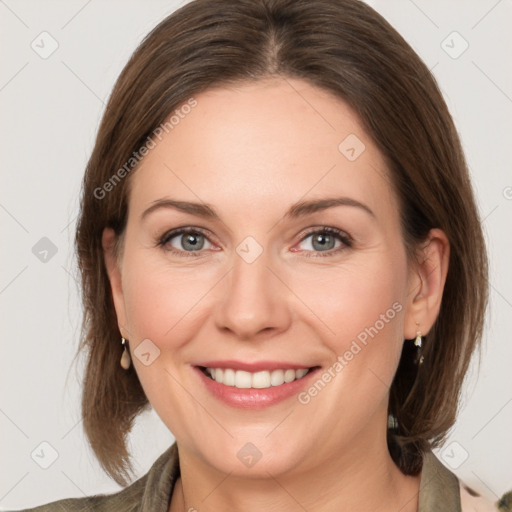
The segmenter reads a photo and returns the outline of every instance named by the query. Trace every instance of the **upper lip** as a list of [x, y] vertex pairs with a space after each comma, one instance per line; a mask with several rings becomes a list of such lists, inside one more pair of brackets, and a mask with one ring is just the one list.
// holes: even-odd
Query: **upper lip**
[[308, 369], [313, 367], [313, 365], [306, 365], [299, 363], [294, 363], [279, 361], [269, 361], [247, 362], [232, 360], [218, 360], [214, 361], [207, 361], [197, 364], [196, 366], [211, 368], [221, 368], [246, 371], [252, 373], [258, 371], [284, 369]]

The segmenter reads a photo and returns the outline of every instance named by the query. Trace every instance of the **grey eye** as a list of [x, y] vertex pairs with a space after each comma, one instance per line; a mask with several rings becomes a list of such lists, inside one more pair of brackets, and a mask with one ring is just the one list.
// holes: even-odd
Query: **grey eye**
[[209, 244], [210, 243], [204, 235], [200, 233], [196, 232], [182, 232], [174, 235], [168, 239], [167, 243], [173, 247], [174, 249], [181, 250], [188, 252], [192, 252], [201, 250], [205, 248], [205, 244]]
[[[308, 245], [302, 250], [310, 250], [322, 252], [334, 249], [341, 245], [341, 241], [339, 241], [339, 236], [331, 234], [321, 232], [317, 232], [309, 235], [302, 240], [300, 244], [304, 244]], [[335, 244], [338, 240], [338, 245]]]

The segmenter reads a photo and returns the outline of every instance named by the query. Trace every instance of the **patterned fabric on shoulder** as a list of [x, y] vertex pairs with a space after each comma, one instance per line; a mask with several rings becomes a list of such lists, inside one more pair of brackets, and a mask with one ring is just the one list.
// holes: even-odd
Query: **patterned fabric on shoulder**
[[479, 493], [468, 486], [459, 479], [460, 495], [460, 499], [462, 512], [512, 512], [512, 491], [508, 492], [500, 499], [494, 502], [480, 495]]

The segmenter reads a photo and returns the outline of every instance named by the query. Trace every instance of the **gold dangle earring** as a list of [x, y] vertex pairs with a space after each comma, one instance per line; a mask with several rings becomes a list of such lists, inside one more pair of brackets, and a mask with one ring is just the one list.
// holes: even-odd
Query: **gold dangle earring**
[[424, 359], [423, 355], [421, 355], [422, 341], [422, 336], [421, 331], [417, 330], [417, 335], [415, 339], [414, 344], [417, 348], [417, 352], [415, 358], [415, 364], [420, 365], [423, 363]]
[[131, 359], [127, 346], [128, 341], [124, 338], [122, 338], [121, 341], [122, 345], [124, 348], [121, 358], [120, 363], [121, 367], [125, 370], [129, 370], [131, 363]]

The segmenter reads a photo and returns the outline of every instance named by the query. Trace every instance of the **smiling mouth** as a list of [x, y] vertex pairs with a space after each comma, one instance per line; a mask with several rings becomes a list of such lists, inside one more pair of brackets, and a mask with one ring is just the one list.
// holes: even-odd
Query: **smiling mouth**
[[320, 367], [303, 368], [299, 369], [277, 369], [269, 371], [265, 370], [255, 372], [251, 372], [226, 368], [215, 368], [198, 366], [199, 368], [208, 378], [226, 386], [235, 387], [239, 389], [264, 389], [283, 385], [303, 378], [313, 370]]

